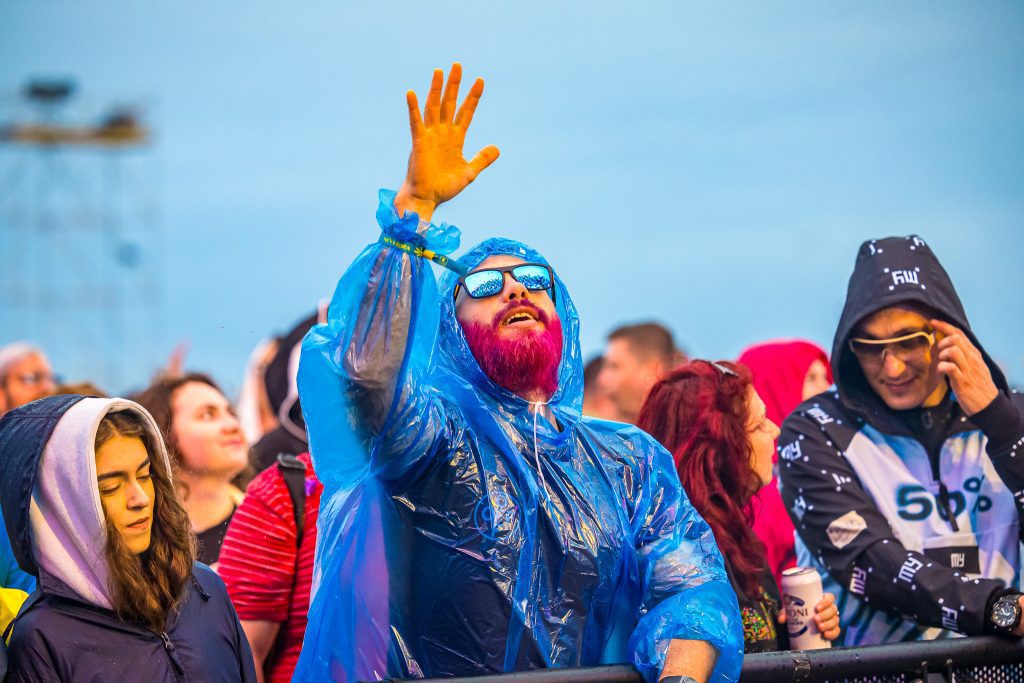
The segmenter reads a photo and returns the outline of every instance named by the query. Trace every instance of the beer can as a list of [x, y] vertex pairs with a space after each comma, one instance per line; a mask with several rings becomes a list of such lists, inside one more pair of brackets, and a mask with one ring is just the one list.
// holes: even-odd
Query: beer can
[[821, 634], [814, 619], [814, 609], [823, 596], [823, 590], [821, 578], [815, 569], [795, 567], [783, 571], [780, 587], [787, 621], [786, 626], [789, 634], [791, 650], [805, 650], [829, 648], [831, 644]]

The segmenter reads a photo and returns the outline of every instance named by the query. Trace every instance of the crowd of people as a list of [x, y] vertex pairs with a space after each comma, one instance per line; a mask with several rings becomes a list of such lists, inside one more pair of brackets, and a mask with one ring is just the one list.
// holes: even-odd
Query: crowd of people
[[58, 385], [43, 350], [21, 341], [0, 347], [0, 627], [6, 628], [8, 681], [344, 681], [476, 675], [546, 667], [631, 663], [647, 680], [677, 683], [737, 681], [744, 654], [790, 649], [780, 580], [795, 566], [817, 569], [826, 591], [813, 607], [813, 625], [828, 642], [861, 646], [966, 634], [1023, 636], [1020, 550], [1024, 492], [1024, 403], [976, 338], [950, 279], [926, 242], [915, 236], [867, 240], [858, 253], [831, 350], [798, 340], [755, 343], [734, 360], [690, 359], [658, 322], [631, 323], [609, 333], [603, 353], [584, 364], [579, 343], [579, 315], [557, 268], [532, 247], [510, 239], [490, 238], [454, 258], [458, 229], [430, 222], [437, 207], [458, 195], [499, 156], [492, 146], [466, 161], [462, 145], [484, 87], [479, 78], [459, 106], [461, 66], [435, 72], [424, 107], [408, 92], [412, 151], [401, 188], [380, 193], [379, 236], [346, 270], [330, 303], [252, 352], [236, 407], [209, 374], [170, 367], [129, 398], [107, 397], [92, 384]]

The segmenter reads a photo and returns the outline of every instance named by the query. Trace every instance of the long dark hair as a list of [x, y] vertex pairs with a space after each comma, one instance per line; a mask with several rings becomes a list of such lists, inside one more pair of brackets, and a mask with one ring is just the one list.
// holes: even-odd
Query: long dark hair
[[114, 609], [123, 620], [139, 623], [156, 632], [164, 631], [168, 614], [182, 601], [184, 585], [191, 575], [195, 553], [195, 541], [187, 515], [177, 498], [170, 472], [141, 416], [131, 411], [119, 411], [106, 414], [100, 422], [95, 439], [96, 450], [113, 437], [140, 438], [150, 456], [150, 467], [155, 493], [150, 547], [138, 556], [129, 550], [120, 533], [108, 519], [106, 523], [106, 556], [109, 574], [108, 583]]
[[[766, 566], [764, 545], [752, 531], [753, 516], [748, 502], [761, 484], [750, 464], [752, 454], [746, 427], [748, 419], [747, 397], [752, 385], [749, 370], [744, 366], [723, 361], [714, 364], [699, 359], [671, 371], [652, 388], [640, 413], [637, 425], [663, 444], [673, 455], [681, 482], [691, 502], [712, 528], [720, 550], [728, 558], [735, 579], [743, 593], [752, 598], [757, 598], [760, 575]], [[718, 369], [716, 365], [727, 368], [729, 372]]]

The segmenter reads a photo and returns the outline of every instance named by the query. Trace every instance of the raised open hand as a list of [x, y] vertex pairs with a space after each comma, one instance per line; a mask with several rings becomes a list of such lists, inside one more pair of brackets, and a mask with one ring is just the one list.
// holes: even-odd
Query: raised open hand
[[456, 196], [499, 156], [499, 149], [493, 145], [482, 148], [469, 162], [462, 156], [465, 136], [483, 91], [483, 79], [477, 79], [456, 113], [456, 105], [462, 73], [461, 64], [454, 63], [442, 96], [443, 70], [435, 69], [422, 118], [415, 91], [407, 91], [412, 146], [406, 178], [395, 198], [395, 207], [400, 216], [407, 210], [415, 211], [422, 220], [429, 221], [436, 206]]

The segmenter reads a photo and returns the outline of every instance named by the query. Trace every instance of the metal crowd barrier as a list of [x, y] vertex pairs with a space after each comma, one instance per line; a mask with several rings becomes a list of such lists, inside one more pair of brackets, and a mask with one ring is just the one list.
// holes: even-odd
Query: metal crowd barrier
[[1019, 639], [986, 636], [901, 643], [869, 647], [769, 653], [745, 656], [741, 679], [743, 683], [808, 682], [833, 682], [911, 683], [915, 681], [944, 681], [951, 683], [1024, 683], [1024, 643]]
[[[837, 648], [808, 651], [793, 651], [748, 655], [744, 659], [740, 683], [938, 683], [1024, 683], [1024, 641], [993, 636], [911, 642], [859, 648]], [[438, 683], [456, 680], [462, 683], [644, 683], [639, 674], [630, 665], [573, 669], [545, 669], [489, 676], [467, 677], [456, 679], [416, 679], [415, 683]], [[390, 683], [401, 683], [400, 679], [391, 679]]]

